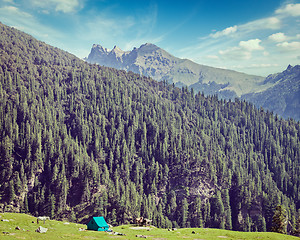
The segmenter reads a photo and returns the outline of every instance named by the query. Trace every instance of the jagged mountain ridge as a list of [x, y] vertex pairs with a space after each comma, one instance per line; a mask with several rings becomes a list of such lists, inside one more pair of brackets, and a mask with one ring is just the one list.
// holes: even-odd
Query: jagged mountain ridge
[[273, 83], [274, 86], [262, 92], [258, 93], [253, 93], [242, 96], [246, 100], [253, 103], [257, 106], [262, 107], [271, 111], [285, 118], [293, 118], [299, 121], [300, 119], [300, 112], [299, 108], [300, 104], [300, 64], [293, 67], [290, 64], [287, 69], [281, 73], [274, 74], [270, 75], [265, 79], [264, 83]]
[[182, 59], [175, 57], [164, 50], [151, 43], [146, 43], [137, 48], [135, 48], [131, 51], [123, 51], [116, 46], [111, 50], [105, 48], [100, 45], [94, 44], [86, 61], [106, 66], [133, 72], [152, 77], [154, 79], [159, 81], [166, 80], [170, 83], [174, 83], [178, 86], [185, 85], [191, 87], [196, 91], [204, 92], [206, 94], [217, 94], [224, 99], [239, 97], [243, 94], [260, 91], [269, 87], [270, 84], [261, 84], [264, 79], [263, 77], [249, 75], [235, 71], [216, 68], [198, 64], [186, 59]]

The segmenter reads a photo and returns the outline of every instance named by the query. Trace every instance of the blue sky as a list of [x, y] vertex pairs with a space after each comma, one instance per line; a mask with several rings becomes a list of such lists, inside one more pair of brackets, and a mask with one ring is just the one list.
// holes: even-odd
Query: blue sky
[[38, 39], [72, 53], [81, 58], [88, 56], [93, 43], [101, 44], [105, 48], [112, 48], [116, 45], [124, 50], [130, 50], [147, 42], [155, 44], [177, 57], [190, 59], [200, 64], [230, 69], [247, 73], [265, 76], [271, 73], [283, 71], [289, 64], [293, 65], [300, 64], [300, 0], [211, 0], [159, 1], [153, 0], [149, 1], [81, 0], [0, 0], [0, 22], [12, 26], [32, 35]]

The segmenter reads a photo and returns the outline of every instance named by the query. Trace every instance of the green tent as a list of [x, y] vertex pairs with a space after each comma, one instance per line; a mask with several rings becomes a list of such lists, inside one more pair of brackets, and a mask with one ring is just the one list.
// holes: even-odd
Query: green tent
[[108, 231], [109, 229], [109, 227], [104, 218], [104, 217], [100, 216], [102, 217], [92, 217], [92, 219], [88, 222], [87, 227], [88, 230], [101, 231]]

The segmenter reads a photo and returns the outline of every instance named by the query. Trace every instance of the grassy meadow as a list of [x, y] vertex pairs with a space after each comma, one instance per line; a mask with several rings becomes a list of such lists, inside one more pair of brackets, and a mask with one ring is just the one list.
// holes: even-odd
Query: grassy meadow
[[[24, 214], [10, 213], [0, 213], [0, 239], [43, 239], [47, 240], [70, 239], [82, 239], [86, 240], [91, 239], [145, 239], [141, 237], [146, 237], [147, 239], [160, 240], [176, 239], [209, 240], [217, 239], [236, 240], [265, 240], [269, 239], [276, 240], [293, 240], [291, 239], [299, 240], [300, 238], [274, 233], [250, 232], [252, 233], [244, 232], [238, 232], [225, 230], [202, 228], [194, 228], [178, 229], [174, 231], [169, 231], [166, 229], [159, 229], [154, 227], [146, 228], [140, 228], [133, 225], [125, 225], [112, 228], [114, 232], [125, 234], [125, 236], [121, 236], [107, 233], [106, 232], [84, 231], [79, 231], [80, 227], [86, 229], [86, 225], [52, 220], [45, 222], [45, 225], [41, 220], [38, 225], [36, 222], [36, 218], [32, 216]], [[34, 231], [40, 226], [47, 228], [49, 230], [45, 233], [38, 233]], [[16, 227], [18, 227], [22, 230], [17, 230]]]

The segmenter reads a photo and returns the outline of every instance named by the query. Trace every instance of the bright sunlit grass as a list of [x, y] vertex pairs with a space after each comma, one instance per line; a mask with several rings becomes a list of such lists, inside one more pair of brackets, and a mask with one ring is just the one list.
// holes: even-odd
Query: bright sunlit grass
[[[299, 240], [299, 238], [291, 236], [274, 233], [261, 233], [256, 232], [252, 233], [244, 232], [238, 232], [218, 229], [196, 228], [192, 228], [178, 229], [174, 231], [168, 231], [168, 229], [161, 229], [153, 227], [146, 228], [142, 228], [131, 225], [118, 226], [113, 228], [113, 231], [125, 234], [127, 236], [121, 236], [110, 234], [104, 232], [86, 231], [79, 231], [79, 227], [86, 229], [86, 225], [52, 220], [44, 222], [45, 224], [41, 221], [37, 225], [35, 217], [24, 214], [10, 213], [0, 213], [0, 239], [43, 239], [47, 240], [70, 239], [136, 239], [144, 239], [140, 237], [143, 236], [148, 239], [159, 240], [180, 239], [213, 240], [219, 239], [234, 240], [265, 240], [269, 239], [276, 240], [293, 240], [291, 239]], [[46, 233], [38, 233], [34, 231], [40, 226], [47, 228], [49, 229]], [[4, 219], [9, 220], [9, 222], [1, 221]], [[16, 229], [17, 225], [21, 230]]]

